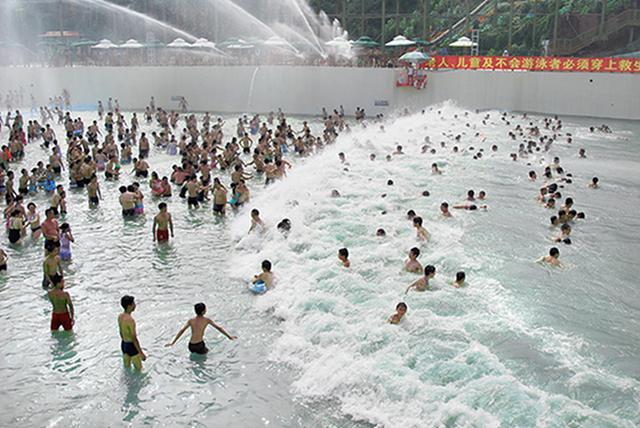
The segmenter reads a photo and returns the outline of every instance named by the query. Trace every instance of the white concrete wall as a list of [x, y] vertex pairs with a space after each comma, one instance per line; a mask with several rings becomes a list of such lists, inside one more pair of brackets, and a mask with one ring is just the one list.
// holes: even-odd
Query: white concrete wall
[[[364, 107], [369, 115], [405, 107], [419, 108], [450, 99], [467, 108], [512, 110], [556, 114], [640, 120], [640, 75], [595, 73], [557, 73], [535, 72], [473, 71], [460, 70], [431, 72], [427, 89], [395, 88], [396, 71], [389, 69], [266, 66], [262, 67], [126, 67], [26, 68], [0, 68], [0, 93], [24, 86], [27, 100], [30, 92], [35, 93], [39, 103], [66, 88], [70, 91], [74, 105], [86, 108], [94, 107], [99, 99], [106, 101], [110, 96], [118, 100], [124, 109], [143, 109], [152, 94], [160, 106], [177, 109], [177, 102], [171, 102], [171, 96], [186, 96], [192, 110], [227, 113], [248, 112], [266, 112], [280, 107], [287, 113], [305, 115], [318, 114], [323, 106], [334, 108], [341, 104], [351, 114], [357, 106]], [[377, 101], [387, 102], [389, 106], [376, 106]]]

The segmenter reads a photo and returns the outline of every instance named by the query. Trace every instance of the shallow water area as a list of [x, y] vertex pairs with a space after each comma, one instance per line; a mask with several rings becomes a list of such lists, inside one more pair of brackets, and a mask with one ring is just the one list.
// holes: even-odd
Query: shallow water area
[[[129, 167], [117, 183], [100, 180], [104, 198], [99, 209], [89, 209], [84, 191], [68, 190], [69, 221], [76, 239], [66, 281], [78, 315], [74, 335], [49, 333], [50, 306], [41, 287], [42, 242], [4, 247], [9, 255], [9, 273], [0, 278], [0, 342], [0, 374], [4, 379], [0, 424], [36, 426], [191, 425], [350, 426], [595, 426], [628, 427], [640, 425], [640, 294], [632, 281], [638, 277], [640, 188], [640, 124], [609, 121], [613, 134], [589, 133], [588, 127], [603, 120], [563, 118], [563, 133], [571, 132], [574, 142], [567, 145], [565, 135], [548, 152], [513, 162], [508, 156], [518, 148], [506, 133], [517, 124], [541, 123], [541, 117], [514, 115], [508, 128], [496, 112], [467, 112], [449, 103], [424, 112], [387, 121], [383, 133], [373, 121], [339, 137], [336, 144], [307, 159], [288, 158], [295, 164], [287, 179], [265, 188], [261, 181], [251, 180], [251, 205], [224, 219], [213, 218], [210, 205], [190, 212], [176, 190], [169, 202], [177, 237], [164, 247], [151, 242], [152, 217], [157, 204], [144, 184], [146, 216], [123, 222], [117, 200], [117, 186], [134, 181]], [[554, 155], [575, 179], [561, 190], [587, 218], [574, 224], [571, 245], [554, 244], [548, 218], [554, 213], [534, 201], [542, 180], [528, 182], [526, 173], [550, 162]], [[139, 305], [135, 313], [141, 342], [149, 357], [141, 376], [123, 370], [116, 322], [121, 294], [134, 294]], [[206, 301], [209, 316], [239, 338], [235, 343], [209, 330], [206, 338], [211, 353], [205, 358], [189, 357], [184, 338], [171, 349], [163, 347], [193, 313], [192, 304]], [[437, 273], [430, 292], [404, 291], [418, 276], [401, 271], [409, 248], [421, 248], [420, 263], [436, 265]], [[452, 210], [453, 218], [443, 219], [437, 210], [441, 202], [462, 203], [468, 189], [488, 191], [488, 211]], [[252, 296], [245, 287], [265, 257], [273, 262], [277, 287], [263, 296]], [[432, 237], [427, 243], [418, 242], [405, 214], [411, 208], [421, 215]], [[534, 263], [554, 245], [559, 246], [564, 267], [557, 270]], [[149, 164], [163, 176], [178, 159], [153, 149]], [[249, 208], [259, 208], [268, 232], [249, 234]], [[398, 327], [384, 323], [399, 301], [406, 301], [409, 311]], [[26, 160], [13, 168], [31, 167], [46, 154], [37, 144], [30, 144]], [[337, 249], [350, 248], [352, 267], [344, 270], [337, 261]], [[468, 286], [457, 290], [449, 284], [458, 270], [466, 271]], [[285, 238], [274, 227], [285, 216], [293, 222], [292, 232]], [[437, 154], [420, 154], [424, 136], [429, 136]], [[601, 178], [600, 190], [585, 186], [594, 174]], [[49, 202], [41, 193], [33, 199], [41, 211]], [[405, 154], [383, 159], [401, 143]], [[233, 135], [235, 119], [228, 117], [225, 134]], [[444, 174], [431, 175], [431, 163], [437, 162]], [[587, 150], [587, 159], [576, 157], [580, 146]], [[347, 165], [338, 161], [338, 152], [346, 153]], [[386, 229], [387, 237], [374, 236], [379, 227]], [[81, 113], [86, 125], [96, 114]], [[465, 151], [456, 155], [451, 149], [455, 144]], [[331, 190], [337, 188], [342, 196], [332, 199]], [[482, 160], [471, 156], [483, 147]]]

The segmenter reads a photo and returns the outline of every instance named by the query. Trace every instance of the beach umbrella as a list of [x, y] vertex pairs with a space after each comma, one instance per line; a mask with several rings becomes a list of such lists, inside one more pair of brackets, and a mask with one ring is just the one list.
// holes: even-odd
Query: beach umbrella
[[371, 38], [367, 36], [363, 36], [358, 39], [358, 40], [354, 41], [352, 45], [355, 47], [362, 48], [374, 48], [379, 46], [380, 45]]
[[206, 49], [216, 49], [216, 47], [215, 43], [209, 41], [205, 38], [200, 38], [195, 41], [192, 45], [193, 48]]
[[410, 40], [405, 37], [401, 35], [397, 35], [399, 36], [394, 37], [394, 39], [389, 42], [385, 44], [385, 46], [390, 47], [401, 47], [412, 46], [416, 44], [414, 41]]
[[110, 41], [111, 40], [106, 39], [102, 39], [99, 43], [94, 46], [92, 46], [92, 49], [109, 49], [115, 48], [119, 47]]
[[136, 40], [134, 39], [129, 39], [123, 44], [119, 46], [120, 48], [133, 49], [139, 49], [144, 48], [144, 45], [143, 45]]
[[417, 63], [429, 61], [431, 58], [430, 56], [418, 50], [406, 53], [399, 58], [400, 61], [411, 62]]
[[181, 38], [177, 38], [167, 45], [167, 47], [174, 48], [189, 48], [193, 47], [193, 45], [185, 41], [185, 40]]
[[448, 45], [451, 47], [458, 47], [467, 48], [477, 46], [477, 43], [471, 41], [468, 37], [462, 36], [458, 40]]

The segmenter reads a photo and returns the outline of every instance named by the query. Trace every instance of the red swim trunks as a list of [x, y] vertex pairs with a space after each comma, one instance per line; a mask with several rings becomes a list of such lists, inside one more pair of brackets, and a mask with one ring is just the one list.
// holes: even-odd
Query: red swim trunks
[[66, 332], [67, 331], [72, 330], [72, 322], [69, 312], [63, 313], [52, 313], [51, 324], [51, 329], [56, 331], [62, 326]]
[[156, 237], [158, 242], [165, 242], [169, 240], [169, 231], [167, 230], [162, 230], [158, 229], [156, 232]]

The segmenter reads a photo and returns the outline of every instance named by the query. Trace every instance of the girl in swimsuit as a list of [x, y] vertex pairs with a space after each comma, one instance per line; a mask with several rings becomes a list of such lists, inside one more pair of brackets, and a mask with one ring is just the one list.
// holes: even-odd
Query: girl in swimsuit
[[36, 206], [34, 202], [30, 202], [27, 206], [28, 209], [27, 214], [27, 220], [31, 228], [32, 234], [33, 239], [38, 239], [42, 232], [41, 233], [40, 219], [39, 215], [36, 210]]
[[60, 254], [61, 260], [66, 261], [71, 260], [71, 251], [70, 246], [71, 242], [74, 242], [74, 238], [71, 231], [69, 223], [64, 222], [60, 227], [61, 234], [60, 239]]

